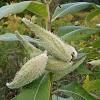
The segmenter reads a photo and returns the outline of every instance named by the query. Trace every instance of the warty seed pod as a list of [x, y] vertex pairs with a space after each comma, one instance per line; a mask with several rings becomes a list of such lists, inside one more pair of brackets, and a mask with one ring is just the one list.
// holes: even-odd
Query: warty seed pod
[[[73, 64], [72, 60], [71, 62], [66, 62], [58, 59], [51, 56], [48, 56], [47, 67], [46, 65], [46, 70], [53, 72], [55, 72], [63, 70], [68, 68]], [[41, 52], [43, 51], [39, 50], [31, 44], [20, 35], [19, 32], [15, 31], [17, 32], [15, 32], [17, 37], [23, 45], [30, 55], [30, 58], [34, 57], [40, 54], [41, 54]], [[74, 57], [75, 54], [75, 58], [77, 56], [77, 52], [75, 51], [74, 47], [73, 47], [69, 45], [68, 45], [70, 49], [71, 47], [71, 51]]]
[[[60, 71], [66, 69], [66, 68], [71, 66], [73, 62], [69, 62], [69, 63], [55, 58], [51, 56], [48, 56], [47, 67], [46, 65], [46, 70], [53, 72]], [[18, 33], [20, 32], [15, 31], [17, 32], [15, 32], [17, 37], [23, 45], [30, 55], [30, 58], [35, 57], [37, 55], [41, 54], [42, 51], [37, 49], [38, 48], [36, 48], [26, 40]]]
[[17, 88], [19, 88], [27, 84], [32, 82], [32, 81], [36, 79], [40, 76], [43, 75], [41, 74], [45, 71], [46, 63], [47, 65], [47, 60], [48, 58], [46, 53], [44, 53], [31, 59], [27, 62], [25, 64], [21, 69], [18, 73], [17, 71], [17, 75], [16, 73], [14, 80], [10, 83], [8, 83], [6, 84], [8, 88], [12, 89]]
[[49, 57], [48, 61], [47, 62], [46, 70], [53, 72], [58, 72], [66, 69], [70, 67], [73, 63], [71, 60], [71, 62], [67, 62], [60, 60], [58, 60], [52, 57]]
[[54, 73], [54, 80], [58, 80], [62, 78], [64, 76], [75, 70], [75, 69], [79, 67], [80, 64], [82, 64], [86, 57], [82, 57], [82, 58], [78, 60], [71, 66], [61, 71], [57, 72]]
[[27, 41], [20, 35], [18, 31], [15, 31], [15, 33], [20, 42], [22, 43], [26, 50], [27, 50], [28, 54], [30, 54], [31, 59], [32, 58], [41, 54], [42, 52], [38, 49], [32, 45], [32, 44]]
[[32, 31], [36, 33], [36, 35], [38, 35], [41, 41], [40, 41], [42, 45], [48, 52], [49, 53], [53, 56], [54, 56], [59, 59], [67, 62], [70, 62], [72, 58], [70, 47], [64, 43], [64, 42], [59, 39], [61, 38], [59, 38], [55, 35], [49, 31], [48, 31], [41, 27], [31, 22], [25, 18], [22, 19], [22, 20]]

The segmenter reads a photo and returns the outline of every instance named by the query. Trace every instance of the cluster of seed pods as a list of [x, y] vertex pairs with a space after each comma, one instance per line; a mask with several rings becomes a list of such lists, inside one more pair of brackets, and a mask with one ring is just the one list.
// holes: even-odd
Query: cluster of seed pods
[[[8, 88], [14, 89], [15, 88], [19, 88], [27, 84], [32, 82], [32, 81], [36, 79], [40, 76], [46, 71], [44, 70], [50, 71], [56, 74], [54, 76], [56, 79], [57, 74], [60, 74], [60, 71], [62, 71], [62, 77], [65, 73], [66, 75], [66, 72], [63, 73], [63, 71], [68, 69], [68, 73], [74, 69], [76, 67], [71, 67], [73, 63], [72, 59], [75, 59], [77, 57], [77, 53], [75, 49], [71, 46], [67, 44], [66, 44], [58, 37], [49, 31], [48, 31], [41, 27], [35, 24], [24, 18], [23, 17], [23, 22], [37, 35], [39, 36], [40, 41], [41, 45], [45, 50], [45, 52], [42, 52], [44, 51], [38, 49], [32, 45], [21, 36], [17, 31], [15, 32], [17, 37], [19, 40], [23, 45], [27, 51], [30, 55], [30, 60], [24, 64], [22, 68], [20, 70], [15, 76], [14, 80], [10, 83], [7, 83]], [[48, 56], [47, 54], [48, 52]]]

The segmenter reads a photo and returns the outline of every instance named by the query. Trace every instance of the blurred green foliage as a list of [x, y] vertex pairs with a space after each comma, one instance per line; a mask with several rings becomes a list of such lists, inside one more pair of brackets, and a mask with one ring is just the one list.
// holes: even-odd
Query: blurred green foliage
[[100, 4], [100, 0], [60, 0], [61, 3], [70, 2], [92, 2], [98, 4]]

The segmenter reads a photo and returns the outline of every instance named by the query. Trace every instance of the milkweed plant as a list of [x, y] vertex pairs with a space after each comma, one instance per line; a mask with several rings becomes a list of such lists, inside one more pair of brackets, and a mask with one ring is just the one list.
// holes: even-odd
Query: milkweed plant
[[[35, 32], [35, 37], [38, 37], [39, 39], [32, 38], [30, 37], [26, 38], [17, 31], [15, 31], [15, 34], [13, 34], [22, 44], [26, 50], [29, 55], [29, 59], [16, 74], [13, 80], [6, 83], [6, 86], [11, 89], [16, 89], [21, 88], [20, 94], [14, 97], [12, 100], [58, 100], [55, 95], [58, 92], [62, 92], [68, 96], [70, 97], [66, 99], [75, 100], [97, 100], [97, 97], [89, 93], [91, 91], [87, 91], [83, 88], [87, 86], [82, 87], [77, 84], [79, 83], [73, 83], [68, 86], [73, 89], [66, 88], [69, 87], [63, 88], [65, 89], [60, 88], [55, 91], [52, 91], [53, 86], [53, 82], [56, 81], [60, 80], [65, 75], [70, 73], [76, 69], [83, 63], [86, 58], [87, 54], [78, 53], [78, 49], [77, 51], [74, 47], [69, 44], [69, 41], [76, 41], [82, 39], [84, 39], [94, 34], [97, 34], [100, 30], [99, 28], [95, 28], [76, 26], [61, 27], [58, 32], [57, 34], [52, 33], [51, 31], [52, 27], [52, 23], [58, 18], [62, 17], [70, 13], [77, 12], [82, 10], [90, 6], [93, 6], [96, 10], [96, 11], [100, 12], [100, 6], [97, 5], [92, 3], [84, 2], [79, 2], [64, 4], [61, 5], [56, 7], [54, 12], [55, 13], [51, 14], [49, 8], [51, 2], [54, 2], [51, 0], [44, 0], [44, 3], [42, 3], [34, 1], [26, 1], [1, 7], [0, 10], [0, 19], [4, 17], [5, 15], [10, 14], [15, 14], [23, 12], [25, 9], [31, 12], [40, 16], [45, 20], [46, 24], [46, 28], [44, 28], [25, 18], [22, 19], [22, 21], [34, 34]], [[87, 63], [93, 65], [98, 65], [100, 64], [100, 60], [98, 59], [99, 60], [94, 60], [90, 62]], [[88, 21], [92, 19], [90, 15], [87, 17]], [[30, 42], [36, 43], [37, 46], [31, 44]], [[100, 83], [99, 79], [95, 84], [96, 84]], [[13, 35], [9, 34], [8, 38], [12, 36]], [[62, 98], [62, 100], [66, 100], [64, 99], [65, 98], [59, 97], [58, 98]], [[6, 33], [5, 35], [2, 37], [6, 37]], [[26, 87], [32, 87], [27, 89]], [[29, 41], [32, 40], [34, 41]], [[100, 85], [99, 88], [100, 90]]]

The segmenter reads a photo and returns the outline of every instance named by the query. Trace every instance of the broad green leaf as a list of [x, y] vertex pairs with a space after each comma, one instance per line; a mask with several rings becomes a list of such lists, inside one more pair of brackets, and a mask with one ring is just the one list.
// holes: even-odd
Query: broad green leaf
[[22, 90], [20, 94], [19, 95], [15, 97], [16, 98], [11, 100], [49, 100], [50, 90], [50, 80], [48, 75], [46, 73], [45, 75], [34, 81], [30, 84], [25, 86]]
[[97, 72], [93, 73], [93, 75], [94, 76], [100, 80], [100, 72]]
[[93, 47], [96, 48], [100, 48], [100, 38], [98, 39], [95, 41], [94, 40]]
[[[18, 39], [15, 34], [9, 33], [5, 33], [7, 34], [0, 35], [0, 41], [18, 41]], [[38, 40], [30, 37], [26, 35], [21, 35], [24, 39], [30, 42], [37, 43], [35, 44], [39, 44]]]
[[67, 42], [74, 41], [78, 41], [82, 39], [84, 39], [96, 33], [100, 32], [100, 29], [96, 28], [92, 28], [84, 27], [85, 28], [75, 30], [68, 33], [61, 37], [62, 40], [66, 40]]
[[[55, 18], [54, 21], [57, 17], [58, 16], [59, 18], [59, 14], [60, 14], [69, 7], [75, 4], [73, 3], [69, 3], [67, 4], [63, 4], [59, 6], [61, 7], [58, 6], [55, 10], [53, 15], [52, 18]], [[52, 19], [52, 20], [53, 20], [54, 19]]]
[[18, 3], [5, 6], [1, 7], [0, 10], [0, 19], [4, 17], [5, 15], [10, 14], [15, 14], [20, 13], [24, 11], [26, 9], [30, 11], [43, 17], [43, 18], [47, 18], [47, 14], [46, 7], [44, 4], [34, 1], [26, 1]]
[[93, 3], [92, 5], [96, 10], [90, 13], [87, 17], [87, 21], [89, 21], [97, 15], [100, 14], [100, 6]]
[[100, 6], [95, 4], [94, 2], [92, 5], [95, 9], [100, 10]]
[[97, 15], [100, 14], [100, 10], [96, 10], [92, 12], [87, 16], [87, 20], [88, 22]]
[[79, 74], [93, 74], [93, 72], [92, 72], [85, 67], [85, 66], [82, 65], [80, 66], [76, 69], [76, 72]]
[[86, 84], [84, 85], [84, 89], [89, 92], [96, 91], [94, 90], [99, 90], [100, 88], [100, 81], [98, 80], [94, 80], [90, 81]]
[[46, 10], [46, 6], [42, 3], [36, 2], [37, 1], [32, 1], [28, 7], [26, 9], [40, 16], [41, 16], [46, 19], [48, 15]]
[[24, 1], [26, 2], [22, 2], [18, 3], [5, 6], [1, 7], [0, 10], [0, 19], [6, 15], [9, 14], [14, 14], [22, 12], [28, 7], [31, 2], [32, 1]]
[[17, 96], [11, 99], [12, 100], [17, 100]]
[[77, 12], [82, 10], [86, 8], [91, 5], [91, 3], [85, 2], [76, 2], [76, 3], [62, 4], [61, 7], [58, 6], [55, 11], [52, 18], [52, 21], [59, 17], [61, 17], [67, 15], [67, 14]]
[[[84, 100], [97, 100], [95, 98], [90, 95], [86, 90], [85, 92], [85, 89], [77, 83], [75, 82], [70, 83], [69, 85], [63, 86], [61, 87], [62, 91], [63, 89], [69, 91], [70, 91], [77, 94], [85, 98], [86, 99], [81, 99]], [[74, 99], [77, 100], [82, 100], [80, 99]], [[77, 96], [75, 94], [73, 95]]]
[[[85, 97], [78, 94], [78, 93], [67, 90], [59, 90], [57, 91], [62, 92], [68, 96], [75, 98], [73, 99], [76, 100], [86, 100], [86, 98], [83, 98]], [[90, 99], [93, 100], [95, 99]]]
[[64, 98], [54, 95], [52, 96], [52, 100], [74, 100], [72, 97], [68, 98]]
[[78, 26], [63, 26], [65, 27], [61, 27], [58, 31], [57, 35], [60, 37], [68, 33], [77, 29], [80, 29], [84, 27]]
[[73, 65], [66, 68], [67, 69], [62, 70], [59, 72], [54, 73], [54, 80], [59, 80], [60, 79], [67, 74], [68, 74], [76, 69], [82, 64], [86, 57], [82, 57], [81, 59], [76, 60], [74, 64]]

